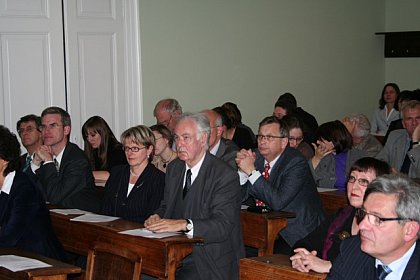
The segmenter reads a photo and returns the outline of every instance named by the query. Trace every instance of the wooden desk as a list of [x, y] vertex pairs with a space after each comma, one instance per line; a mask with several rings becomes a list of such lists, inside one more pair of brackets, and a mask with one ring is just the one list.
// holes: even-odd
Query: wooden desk
[[263, 280], [300, 280], [304, 279], [311, 280], [322, 280], [326, 278], [327, 274], [323, 274], [312, 272], [306, 273], [298, 271], [291, 267], [290, 261], [288, 256], [284, 255], [274, 255], [270, 256], [259, 257], [249, 258], [245, 258], [240, 260], [240, 280], [252, 280], [256, 279]]
[[18, 279], [45, 280], [62, 280], [67, 279], [67, 274], [76, 274], [81, 272], [81, 268], [74, 266], [52, 259], [38, 255], [28, 252], [23, 251], [13, 248], [0, 248], [0, 255], [13, 255], [31, 258], [36, 259], [49, 264], [53, 266], [49, 267], [32, 269], [16, 272], [13, 272], [2, 267], [0, 267], [0, 280], [11, 279], [15, 280]]
[[274, 243], [279, 232], [287, 226], [287, 219], [296, 217], [294, 213], [279, 211], [281, 212], [259, 213], [255, 213], [242, 210], [241, 213], [241, 221], [244, 243], [247, 246], [258, 248], [258, 256], [272, 255], [273, 251]]
[[336, 191], [331, 191], [319, 192], [319, 194], [325, 210], [328, 215], [334, 214], [336, 211], [338, 209], [348, 205], [347, 195], [345, 191], [334, 190]]
[[69, 221], [75, 216], [68, 216], [50, 212], [53, 226], [58, 237], [66, 250], [75, 253], [82, 255], [87, 256], [88, 250], [93, 241], [98, 240], [126, 247], [138, 253], [142, 256], [142, 272], [162, 279], [175, 279], [175, 272], [180, 263], [183, 258], [191, 253], [193, 245], [197, 243], [202, 243], [203, 239], [198, 237], [190, 238], [185, 235], [171, 237], [160, 239], [155, 239], [119, 234], [120, 231], [144, 227], [142, 224], [121, 220], [116, 220], [111, 222], [99, 223], [92, 223]]

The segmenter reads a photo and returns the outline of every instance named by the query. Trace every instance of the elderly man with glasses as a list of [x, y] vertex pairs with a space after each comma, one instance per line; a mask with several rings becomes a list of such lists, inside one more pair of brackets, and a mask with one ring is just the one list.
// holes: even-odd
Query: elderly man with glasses
[[159, 101], [156, 105], [154, 109], [154, 115], [157, 121], [157, 124], [161, 124], [165, 126], [172, 132], [173, 132], [178, 118], [182, 113], [182, 108], [178, 101], [175, 99], [170, 98], [168, 99], [163, 99]]
[[377, 178], [368, 186], [364, 196], [363, 207], [357, 211], [359, 226], [359, 236], [345, 240], [341, 247], [340, 254], [334, 263], [327, 279], [420, 279], [420, 249], [417, 243], [420, 233], [420, 186], [403, 175], [384, 175]]
[[258, 206], [264, 206], [275, 211], [287, 211], [296, 213], [296, 218], [288, 220], [288, 227], [280, 232], [280, 236], [275, 247], [275, 252], [290, 254], [291, 250], [296, 241], [301, 239], [316, 228], [324, 218], [324, 212], [309, 165], [300, 152], [288, 146], [288, 130], [283, 121], [278, 119], [273, 115], [260, 121], [257, 139], [259, 150], [255, 151], [242, 149], [237, 155], [236, 161], [239, 168], [239, 173], [243, 190], [243, 201]]

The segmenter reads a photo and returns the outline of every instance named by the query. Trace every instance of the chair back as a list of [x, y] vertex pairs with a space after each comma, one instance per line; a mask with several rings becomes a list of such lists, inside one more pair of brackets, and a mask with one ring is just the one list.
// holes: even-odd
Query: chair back
[[138, 254], [126, 248], [102, 242], [95, 242], [89, 251], [86, 272], [86, 280], [101, 280], [124, 279], [140, 280], [142, 259]]

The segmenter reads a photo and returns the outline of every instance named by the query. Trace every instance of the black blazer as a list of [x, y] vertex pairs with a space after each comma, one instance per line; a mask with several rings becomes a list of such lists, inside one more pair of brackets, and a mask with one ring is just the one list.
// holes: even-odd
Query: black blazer
[[232, 141], [227, 139], [221, 138], [219, 147], [216, 153], [216, 157], [220, 158], [221, 159], [228, 164], [233, 168], [236, 170], [238, 169], [235, 159], [236, 159], [236, 156], [239, 149], [237, 145]]
[[192, 219], [194, 227], [194, 235], [204, 237], [204, 244], [194, 246], [192, 256], [200, 279], [204, 280], [227, 279], [239, 279], [239, 259], [244, 257], [244, 250], [240, 220], [240, 208], [241, 201], [239, 180], [237, 172], [230, 167], [224, 162], [207, 152], [199, 172], [185, 198], [182, 197], [184, 176], [186, 167], [185, 162], [177, 158], [170, 163], [167, 168], [165, 194], [161, 206], [156, 212], [160, 217], [174, 219]]
[[[292, 248], [295, 242], [303, 238], [317, 227], [325, 218], [324, 210], [312, 175], [306, 159], [294, 148], [286, 147], [274, 166], [271, 169], [270, 176], [268, 181], [261, 176], [255, 181], [253, 185], [248, 181], [244, 186], [243, 191], [243, 201], [245, 202], [250, 197], [258, 199], [262, 201], [272, 209], [276, 211], [286, 211], [296, 213], [296, 218], [289, 219], [287, 227], [279, 233]], [[255, 167], [262, 173], [264, 170], [264, 159], [260, 153], [256, 150], [256, 156]]]
[[12, 247], [30, 251], [48, 257], [60, 260], [65, 260], [63, 248], [55, 235], [52, 227], [48, 210], [41, 193], [25, 174], [17, 171], [15, 175], [9, 195], [5, 193], [0, 192], [0, 247]]
[[84, 152], [76, 145], [72, 143], [67, 143], [62, 158], [58, 173], [53, 162], [41, 165], [36, 174], [48, 201], [52, 204], [68, 208], [76, 208], [99, 213], [101, 203], [98, 195], [95, 189], [95, 185], [91, 167], [89, 162]]
[[[334, 262], [327, 279], [332, 280], [350, 280], [357, 279], [364, 280], [377, 279], [376, 277], [375, 258], [361, 251], [361, 242], [359, 236], [354, 236], [342, 242], [339, 255]], [[403, 274], [402, 279], [407, 280], [420, 280], [420, 244], [417, 242], [415, 249], [407, 265]]]
[[163, 197], [165, 182], [165, 173], [157, 169], [154, 165], [149, 163], [137, 180], [133, 188], [128, 197], [127, 196], [128, 186], [130, 174], [130, 168], [129, 164], [117, 166], [111, 169], [110, 176], [106, 182], [104, 198], [102, 209], [103, 214], [120, 217], [126, 220], [142, 223], [158, 208]]

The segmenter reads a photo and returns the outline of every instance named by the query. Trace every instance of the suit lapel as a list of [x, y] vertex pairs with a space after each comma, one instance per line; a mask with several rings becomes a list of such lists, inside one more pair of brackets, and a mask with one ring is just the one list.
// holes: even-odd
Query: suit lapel
[[420, 275], [419, 269], [420, 265], [420, 247], [417, 243], [414, 251], [405, 269], [403, 274], [402, 279], [406, 279], [408, 280], [412, 279], [416, 279], [416, 275]]

